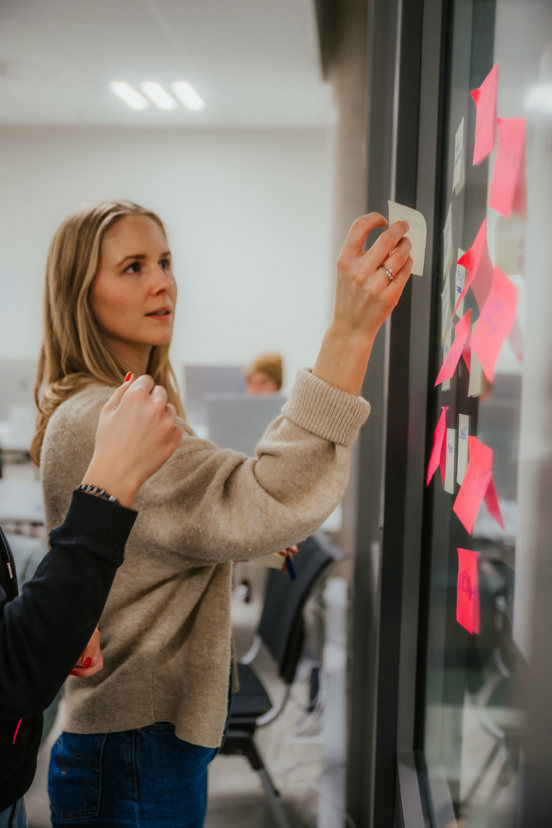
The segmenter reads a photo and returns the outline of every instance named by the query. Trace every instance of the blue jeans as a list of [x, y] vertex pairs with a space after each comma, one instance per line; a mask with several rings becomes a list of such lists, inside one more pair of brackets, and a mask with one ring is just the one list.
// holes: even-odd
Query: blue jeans
[[0, 812], [0, 828], [28, 828], [28, 826], [23, 798], [19, 798], [12, 806]]
[[170, 723], [158, 723], [141, 729], [105, 734], [84, 734], [62, 733], [52, 749], [48, 785], [53, 826], [92, 826], [98, 828], [203, 828], [207, 804], [207, 766], [215, 754], [215, 749], [193, 745], [177, 738]]

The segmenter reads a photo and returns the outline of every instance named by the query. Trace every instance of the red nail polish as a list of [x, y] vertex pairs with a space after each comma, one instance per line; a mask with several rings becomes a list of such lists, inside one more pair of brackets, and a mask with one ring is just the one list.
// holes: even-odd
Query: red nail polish
[[129, 381], [132, 376], [132, 372], [128, 372], [125, 377], [124, 382], [125, 382]]
[[92, 659], [91, 657], [87, 657], [85, 660], [83, 665], [85, 669], [89, 668], [90, 667], [92, 663]]
[[73, 669], [70, 671], [70, 675], [77, 675], [77, 673], [75, 669]]

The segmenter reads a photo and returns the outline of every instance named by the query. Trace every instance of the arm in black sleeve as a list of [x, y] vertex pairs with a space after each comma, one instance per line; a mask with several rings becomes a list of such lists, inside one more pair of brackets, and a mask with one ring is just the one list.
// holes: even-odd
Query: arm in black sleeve
[[21, 594], [8, 602], [5, 593], [0, 587], [0, 718], [26, 717], [41, 712], [50, 704], [88, 643], [103, 609], [117, 569], [123, 560], [124, 547], [138, 513], [121, 506], [81, 492], [75, 491], [65, 522], [50, 533], [50, 550], [41, 562], [33, 578], [24, 585]]

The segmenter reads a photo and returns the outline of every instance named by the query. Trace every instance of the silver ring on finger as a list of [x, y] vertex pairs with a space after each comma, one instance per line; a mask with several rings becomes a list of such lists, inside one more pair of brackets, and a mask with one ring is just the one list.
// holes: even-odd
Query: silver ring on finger
[[390, 282], [394, 280], [394, 274], [391, 268], [390, 268], [384, 264], [383, 266], [384, 272], [385, 270], [386, 275]]

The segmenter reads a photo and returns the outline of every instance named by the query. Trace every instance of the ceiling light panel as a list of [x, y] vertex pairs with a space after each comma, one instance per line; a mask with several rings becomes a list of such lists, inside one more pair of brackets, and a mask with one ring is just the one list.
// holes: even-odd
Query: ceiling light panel
[[172, 90], [186, 108], [193, 111], [199, 111], [204, 109], [206, 105], [205, 102], [190, 83], [186, 81], [176, 81], [171, 84]]
[[139, 110], [144, 110], [150, 108], [150, 101], [146, 98], [137, 90], [128, 83], [124, 81], [114, 81], [109, 84], [110, 91], [132, 109]]
[[178, 105], [177, 102], [161, 84], [155, 81], [146, 81], [140, 84], [140, 89], [155, 106], [162, 110], [166, 111], [175, 109]]

